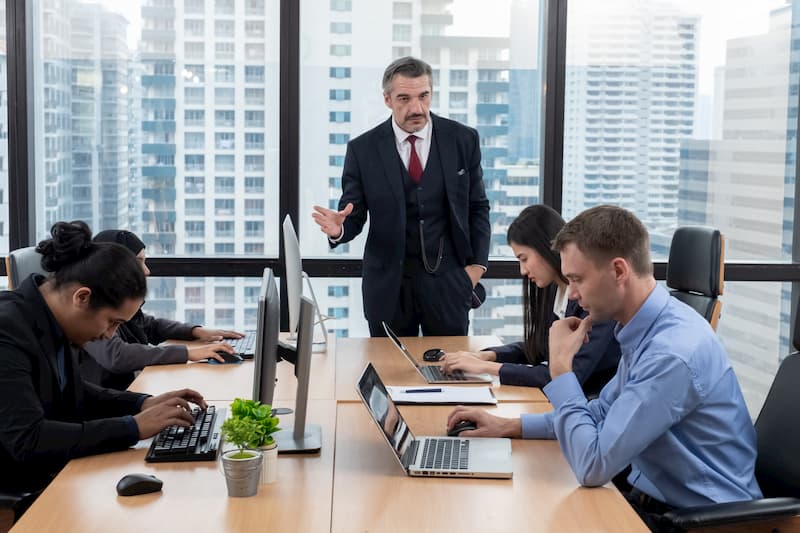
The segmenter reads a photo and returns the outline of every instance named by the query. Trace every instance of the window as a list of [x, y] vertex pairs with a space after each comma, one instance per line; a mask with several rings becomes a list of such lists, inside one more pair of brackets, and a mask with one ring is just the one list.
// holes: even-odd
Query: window
[[201, 132], [186, 132], [184, 135], [184, 142], [185, 148], [190, 150], [195, 149], [202, 150], [204, 147], [204, 140], [205, 134]]
[[467, 108], [468, 104], [468, 93], [460, 92], [450, 92], [449, 95], [449, 107], [456, 109], [463, 109]]
[[260, 199], [245, 199], [245, 216], [263, 216], [264, 212], [264, 200]]
[[349, 309], [344, 307], [329, 307], [328, 310], [327, 315], [333, 319], [349, 318]]
[[245, 155], [245, 171], [253, 172], [254, 171], [263, 171], [265, 167], [264, 166], [264, 155]]
[[341, 123], [350, 122], [350, 112], [336, 111], [331, 111], [329, 114], [329, 122]]
[[328, 297], [345, 297], [349, 296], [349, 287], [345, 285], [341, 286], [332, 285], [328, 287]]
[[351, 45], [345, 45], [337, 44], [335, 45], [330, 45], [329, 51], [331, 56], [340, 57], [345, 57], [351, 55]]
[[330, 22], [330, 33], [335, 34], [348, 34], [352, 32], [352, 27], [351, 23], [347, 22]]
[[348, 89], [331, 89], [329, 92], [329, 99], [333, 101], [349, 101], [351, 98], [351, 91]]
[[215, 199], [215, 215], [234, 215], [234, 199]]
[[348, 67], [331, 67], [329, 70], [329, 77], [336, 79], [343, 79], [351, 77], [351, 69]]
[[193, 104], [204, 105], [204, 96], [205, 90], [201, 87], [186, 87], [184, 90], [184, 98], [185, 104], [189, 105]]
[[245, 193], [264, 193], [264, 177], [245, 177]]
[[[229, 238], [234, 237], [234, 221], [216, 221], [215, 224], [215, 238]], [[221, 202], [218, 199], [217, 202]]]
[[184, 54], [185, 58], [190, 59], [203, 59], [204, 55], [204, 43], [200, 42], [186, 42], [184, 46]]
[[344, 165], [344, 155], [331, 155], [333, 156], [329, 156], [329, 165], [332, 166], [340, 167]]
[[216, 110], [215, 113], [215, 125], [219, 127], [233, 127], [235, 122], [235, 111], [231, 110]]
[[244, 251], [246, 255], [264, 255], [264, 246], [263, 242], [259, 242], [255, 243], [244, 243]]
[[393, 18], [398, 19], [410, 19], [412, 16], [412, 6], [411, 2], [393, 2]]
[[329, 144], [347, 144], [349, 141], [351, 135], [344, 133], [333, 133], [329, 135]]
[[215, 37], [234, 37], [234, 20], [215, 20]]
[[203, 171], [205, 167], [204, 161], [206, 156], [193, 154], [191, 155], [186, 155], [185, 158], [184, 166], [187, 171]]
[[203, 237], [205, 233], [205, 221], [185, 221], [185, 229], [187, 237]]
[[234, 287], [230, 286], [217, 286], [215, 288], [214, 295], [215, 303], [219, 304], [234, 303], [235, 299], [235, 291]]
[[186, 64], [183, 73], [184, 78], [189, 82], [194, 83], [202, 83], [206, 80], [204, 74], [205, 70], [204, 65], [196, 64]]
[[184, 113], [184, 121], [187, 126], [201, 126], [204, 124], [205, 112], [202, 110], [190, 110], [186, 109]]
[[235, 134], [232, 132], [220, 132], [215, 134], [215, 148], [218, 149], [231, 150], [235, 148]]
[[450, 87], [466, 87], [468, 82], [468, 70], [450, 70]]
[[331, 11], [352, 11], [352, 4], [351, 0], [330, 0], [330, 7]]
[[265, 56], [265, 49], [264, 44], [260, 43], [249, 43], [245, 45], [245, 58], [249, 60], [262, 60]]
[[187, 255], [205, 255], [205, 244], [201, 242], [200, 243], [188, 242], [185, 245], [185, 250]]
[[235, 189], [235, 179], [232, 177], [215, 177], [215, 192], [219, 194], [230, 194], [234, 193]]
[[265, 101], [265, 94], [264, 89], [260, 88], [245, 88], [245, 105], [263, 105]]
[[215, 105], [233, 105], [235, 102], [235, 92], [233, 88], [221, 88], [217, 87], [215, 90]]
[[205, 314], [204, 310], [200, 309], [186, 309], [185, 315], [187, 323], [194, 324], [205, 324]]
[[186, 176], [184, 183], [184, 192], [188, 194], [199, 194], [204, 193], [205, 188], [204, 185], [204, 177], [200, 176]]
[[253, 237], [264, 238], [264, 225], [263, 221], [245, 221], [245, 237]]
[[215, 243], [214, 247], [214, 251], [215, 255], [234, 255], [234, 243]]
[[184, 21], [184, 32], [187, 37], [203, 37], [204, 31], [204, 24], [203, 20], [188, 19]]
[[205, 216], [204, 199], [186, 199], [184, 206], [184, 213], [188, 216]]
[[232, 65], [215, 65], [214, 71], [215, 73], [215, 81], [219, 83], [228, 83], [234, 81], [235, 73], [235, 67]]
[[245, 36], [248, 38], [263, 38], [265, 35], [265, 30], [264, 21], [254, 21], [250, 20], [245, 22]]
[[264, 66], [259, 66], [245, 65], [245, 83], [262, 83], [265, 81], [264, 70]]
[[264, 133], [245, 133], [245, 148], [248, 150], [263, 150], [265, 145], [264, 140]]
[[235, 156], [231, 155], [223, 155], [219, 154], [215, 156], [215, 160], [214, 171], [231, 171], [235, 170]]
[[411, 40], [411, 25], [403, 24], [393, 24], [393, 41], [401, 41], [405, 42]]
[[220, 327], [233, 327], [234, 323], [234, 309], [221, 309], [217, 308], [214, 311], [215, 326]]
[[246, 110], [245, 113], [245, 127], [264, 127], [264, 111], [256, 111]]
[[205, 299], [204, 292], [204, 287], [200, 286], [201, 287], [186, 287], [184, 292], [185, 296], [184, 300], [186, 304], [203, 304]]

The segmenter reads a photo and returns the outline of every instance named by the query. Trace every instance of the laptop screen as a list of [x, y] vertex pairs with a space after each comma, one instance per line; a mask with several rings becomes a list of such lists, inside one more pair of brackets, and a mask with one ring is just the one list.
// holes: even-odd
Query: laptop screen
[[358, 391], [371, 416], [383, 432], [387, 440], [400, 460], [413, 440], [413, 436], [408, 427], [388, 393], [373, 366], [369, 364], [362, 374], [358, 384]]
[[414, 358], [408, 351], [404, 344], [400, 340], [397, 336], [389, 327], [385, 322], [382, 322], [383, 327], [387, 335], [395, 346], [400, 350], [413, 366], [417, 367], [419, 366]]

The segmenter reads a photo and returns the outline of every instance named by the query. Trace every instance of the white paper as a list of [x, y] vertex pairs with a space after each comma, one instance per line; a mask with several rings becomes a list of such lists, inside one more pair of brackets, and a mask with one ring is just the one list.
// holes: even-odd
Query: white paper
[[[497, 404], [497, 400], [490, 387], [480, 387], [428, 386], [409, 386], [405, 387], [393, 386], [387, 386], [386, 388], [394, 402], [400, 404]], [[430, 392], [407, 392], [411, 390], [416, 391], [432, 391]]]

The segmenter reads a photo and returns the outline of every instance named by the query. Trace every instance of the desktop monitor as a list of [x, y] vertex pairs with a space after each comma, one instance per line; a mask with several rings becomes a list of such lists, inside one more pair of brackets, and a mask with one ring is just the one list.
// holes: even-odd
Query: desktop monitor
[[258, 303], [258, 321], [254, 360], [253, 399], [272, 406], [276, 377], [276, 370], [278, 359], [278, 339], [280, 324], [279, 308], [280, 304], [276, 283], [271, 268], [264, 268]]
[[313, 318], [314, 306], [308, 298], [301, 297], [296, 347], [287, 346], [281, 343], [278, 354], [284, 359], [294, 364], [297, 383], [294, 424], [292, 429], [286, 428], [272, 435], [278, 445], [278, 453], [290, 453], [315, 452], [320, 450], [322, 443], [321, 426], [317, 424], [306, 424], [306, 417], [308, 398], [314, 322]]
[[293, 338], [297, 331], [299, 319], [302, 293], [302, 274], [303, 272], [298, 239], [296, 232], [291, 219], [288, 214], [284, 220], [282, 225], [283, 229], [285, 258], [285, 272], [287, 288], [287, 297], [289, 317], [289, 336]]

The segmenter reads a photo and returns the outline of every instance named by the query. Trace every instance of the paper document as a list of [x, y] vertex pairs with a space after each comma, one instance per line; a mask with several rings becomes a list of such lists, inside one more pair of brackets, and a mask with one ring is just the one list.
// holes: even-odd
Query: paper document
[[466, 387], [444, 386], [387, 386], [386, 388], [394, 402], [400, 404], [497, 404], [497, 400], [490, 387]]

